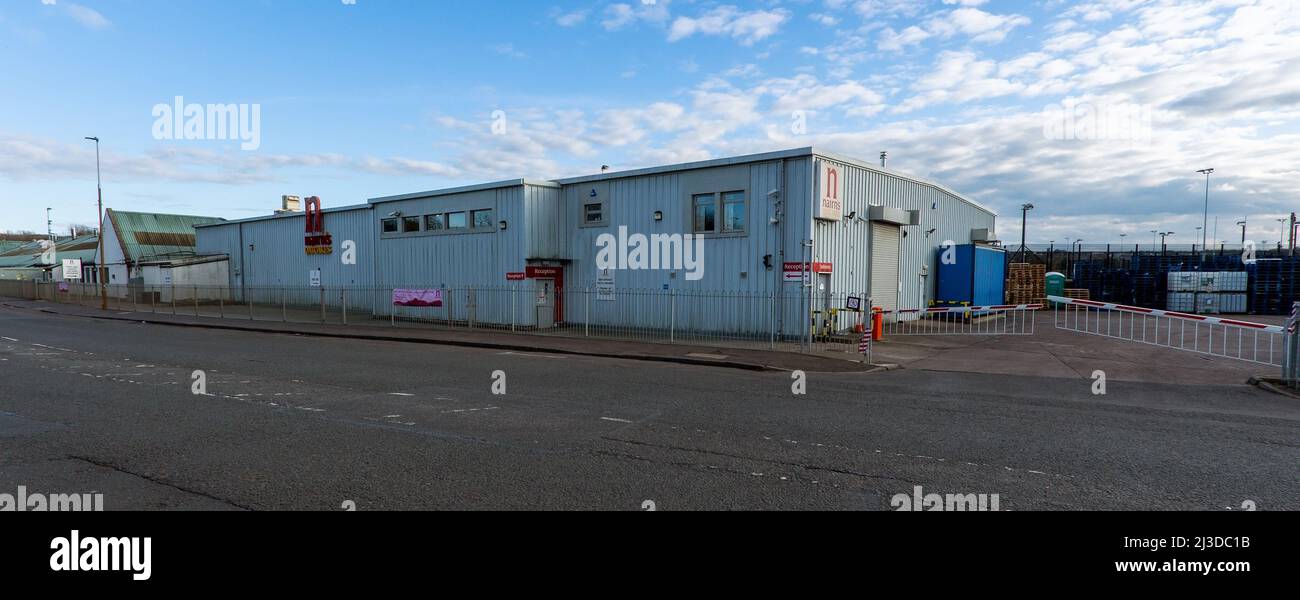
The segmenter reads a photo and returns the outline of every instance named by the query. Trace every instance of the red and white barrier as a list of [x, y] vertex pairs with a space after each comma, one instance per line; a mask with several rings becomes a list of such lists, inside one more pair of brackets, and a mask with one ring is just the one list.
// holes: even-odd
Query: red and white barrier
[[962, 307], [934, 307], [923, 309], [905, 309], [886, 311], [881, 311], [885, 314], [906, 314], [913, 313], [936, 314], [964, 313], [977, 312], [992, 312], [1016, 310], [1038, 310], [1043, 308], [1043, 304], [1019, 304], [1017, 305], [964, 306]]
[[1081, 306], [1105, 310], [1110, 310], [1150, 316], [1167, 317], [1201, 323], [1222, 325], [1275, 333], [1285, 333], [1285, 328], [1280, 326], [1202, 315], [1192, 314], [1166, 310], [1131, 306], [1113, 303], [1053, 296], [1048, 296], [1048, 300], [1055, 303]]

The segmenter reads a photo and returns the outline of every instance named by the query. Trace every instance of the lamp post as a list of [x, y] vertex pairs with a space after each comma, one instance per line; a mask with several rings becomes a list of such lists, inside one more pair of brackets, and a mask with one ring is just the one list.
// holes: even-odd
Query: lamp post
[[1157, 244], [1156, 238], [1158, 234], [1158, 230], [1150, 230], [1150, 234], [1151, 232], [1153, 236], [1152, 241], [1154, 242], [1152, 243], [1153, 247]]
[[1287, 218], [1279, 218], [1275, 220], [1279, 221], [1279, 233], [1278, 250], [1280, 251], [1282, 247], [1283, 241], [1285, 238], [1284, 224]]
[[1032, 210], [1035, 206], [1031, 203], [1026, 203], [1021, 205], [1022, 211], [1022, 227], [1021, 232], [1022, 236], [1021, 245], [1021, 263], [1025, 263], [1026, 224], [1027, 220], [1027, 214], [1028, 210]]
[[101, 310], [107, 310], [107, 290], [106, 286], [107, 274], [107, 268], [105, 254], [103, 213], [102, 196], [102, 182], [100, 174], [100, 154], [99, 149], [100, 141], [98, 137], [88, 136], [83, 139], [95, 142], [96, 152], [97, 199], [99, 226], [98, 235], [99, 257], [99, 266], [97, 270], [99, 274], [99, 285], [101, 304]]
[[1237, 225], [1241, 226], [1241, 242], [1244, 248], [1246, 240], [1246, 233], [1247, 217], [1243, 217], [1243, 220], [1236, 222]]
[[1161, 251], [1163, 252], [1165, 248], [1165, 243], [1166, 237], [1174, 235], [1174, 232], [1159, 232]]
[[1205, 235], [1208, 231], [1208, 193], [1210, 182], [1210, 174], [1214, 172], [1213, 168], [1198, 169], [1196, 173], [1201, 173], [1205, 175], [1206, 179], [1204, 208], [1203, 219], [1203, 225], [1201, 229], [1202, 237], [1202, 250], [1200, 254], [1200, 260], [1203, 266], [1205, 253], [1206, 241]]

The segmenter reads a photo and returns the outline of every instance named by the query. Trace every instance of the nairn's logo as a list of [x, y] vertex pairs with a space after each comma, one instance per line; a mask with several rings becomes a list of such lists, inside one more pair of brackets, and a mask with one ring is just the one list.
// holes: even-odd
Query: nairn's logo
[[49, 562], [51, 570], [58, 572], [65, 571], [117, 571], [130, 572], [135, 581], [148, 580], [151, 575], [151, 538], [97, 537], [80, 538], [78, 530], [72, 530], [69, 537], [56, 537], [51, 542], [50, 547], [53, 551]]

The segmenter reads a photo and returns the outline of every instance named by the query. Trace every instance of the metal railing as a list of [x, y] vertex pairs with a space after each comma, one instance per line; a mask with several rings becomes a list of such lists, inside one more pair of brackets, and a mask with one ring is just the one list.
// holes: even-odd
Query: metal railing
[[1053, 319], [1056, 328], [1242, 361], [1283, 367], [1290, 341], [1285, 327], [1224, 318], [1054, 296], [1047, 299], [1055, 305]]
[[936, 307], [925, 309], [904, 309], [896, 311], [887, 311], [883, 324], [885, 337], [917, 335], [1032, 335], [1035, 330], [1035, 315], [1043, 306], [1039, 304], [951, 307]]
[[[395, 306], [392, 287], [235, 287], [188, 285], [107, 285], [108, 310], [250, 321], [450, 330], [480, 330], [534, 335], [593, 338], [732, 348], [858, 353], [870, 299], [860, 294], [828, 294], [803, 288], [784, 293], [691, 290], [599, 289], [594, 288], [554, 290], [529, 281], [506, 285], [437, 287], [439, 302], [433, 306]], [[94, 283], [14, 281], [0, 281], [0, 295], [95, 307], [100, 306], [99, 287]], [[398, 289], [421, 288], [416, 284]]]

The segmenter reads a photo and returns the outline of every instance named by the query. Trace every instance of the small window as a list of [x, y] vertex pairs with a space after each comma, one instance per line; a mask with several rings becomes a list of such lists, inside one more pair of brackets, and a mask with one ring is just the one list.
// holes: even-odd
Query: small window
[[722, 194], [723, 212], [723, 231], [731, 232], [736, 231], [744, 231], [745, 227], [745, 195], [743, 191], [725, 192]]
[[476, 210], [471, 212], [473, 227], [476, 229], [488, 229], [494, 227], [493, 218], [493, 210], [489, 209], [485, 209], [481, 210]]
[[604, 222], [603, 211], [603, 205], [599, 203], [584, 204], [584, 223], [589, 224], [595, 224]]
[[402, 217], [402, 233], [420, 232], [420, 217]]
[[693, 196], [694, 224], [694, 232], [715, 232], [716, 209], [717, 211], [715, 194], [698, 194]]
[[399, 231], [398, 219], [394, 218], [390, 218], [381, 220], [382, 226], [382, 233], [395, 233]]
[[433, 214], [425, 216], [425, 231], [440, 231], [446, 229], [446, 214]]
[[468, 227], [466, 212], [454, 212], [446, 214], [447, 220], [447, 225], [449, 229], [464, 229]]

